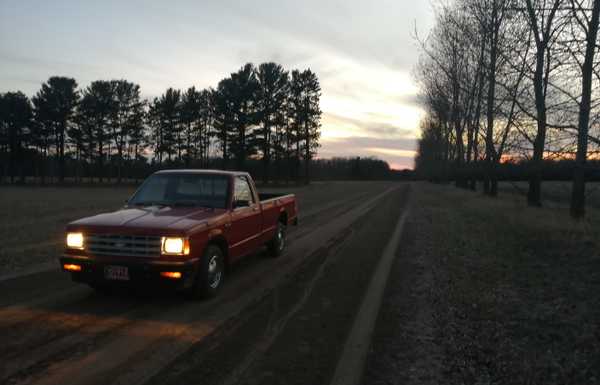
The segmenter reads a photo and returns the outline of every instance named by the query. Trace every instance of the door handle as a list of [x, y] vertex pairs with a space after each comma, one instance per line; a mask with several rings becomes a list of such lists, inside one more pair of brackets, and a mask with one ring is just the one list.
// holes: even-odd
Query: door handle
[[258, 207], [253, 207], [253, 211], [258, 211]]
[[227, 223], [223, 226], [227, 229], [231, 227], [231, 223]]

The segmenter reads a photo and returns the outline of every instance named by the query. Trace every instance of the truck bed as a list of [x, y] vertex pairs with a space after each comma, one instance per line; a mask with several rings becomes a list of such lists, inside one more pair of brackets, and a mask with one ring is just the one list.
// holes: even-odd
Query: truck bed
[[284, 193], [258, 193], [259, 201], [262, 202], [269, 200], [275, 199], [279, 199], [284, 197], [293, 195], [294, 194]]

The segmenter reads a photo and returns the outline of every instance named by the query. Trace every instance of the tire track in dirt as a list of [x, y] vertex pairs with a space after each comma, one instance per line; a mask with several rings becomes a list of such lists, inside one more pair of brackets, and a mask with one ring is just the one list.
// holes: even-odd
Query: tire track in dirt
[[289, 323], [304, 306], [307, 300], [313, 294], [313, 289], [319, 282], [324, 271], [327, 271], [332, 263], [338, 263], [344, 254], [340, 252], [354, 236], [356, 226], [363, 226], [364, 218], [372, 209], [365, 211], [326, 244], [304, 259], [287, 280], [281, 282], [251, 306], [246, 307], [236, 320], [222, 325], [213, 333], [204, 340], [196, 344], [170, 365], [166, 366], [151, 379], [147, 385], [188, 383], [194, 381], [211, 384], [235, 384], [247, 377], [247, 372], [261, 360]]
[[[289, 311], [285, 312], [283, 316], [277, 319], [279, 299], [278, 291], [276, 289], [272, 296], [274, 308], [265, 332], [252, 349], [248, 352], [244, 358], [223, 382], [223, 385], [233, 385], [238, 383], [242, 378], [247, 370], [256, 362], [257, 358], [262, 357], [270, 347], [292, 317], [296, 315], [307, 301], [318, 281], [322, 277], [324, 269], [328, 266], [327, 261], [327, 257], [336, 253], [345, 245], [347, 240], [353, 233], [352, 229], [348, 229], [340, 236], [331, 242], [330, 246], [326, 247], [314, 254], [319, 254], [322, 261], [316, 270], [313, 276], [306, 285], [299, 299], [292, 307]], [[319, 258], [317, 256], [312, 258]]]

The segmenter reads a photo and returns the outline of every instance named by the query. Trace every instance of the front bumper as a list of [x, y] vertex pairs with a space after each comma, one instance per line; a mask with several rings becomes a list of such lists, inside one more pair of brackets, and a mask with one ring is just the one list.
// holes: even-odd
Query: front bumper
[[[196, 275], [198, 267], [198, 259], [196, 258], [184, 261], [146, 260], [132, 260], [115, 257], [107, 257], [99, 258], [91, 256], [81, 256], [64, 254], [59, 260], [62, 270], [71, 273], [73, 281], [78, 282], [92, 284], [104, 284], [121, 285], [126, 284], [160, 286], [171, 287], [177, 289], [185, 289], [189, 288], [193, 285]], [[129, 280], [125, 281], [105, 279], [105, 266], [116, 266], [127, 267], [128, 270]], [[175, 279], [161, 276], [161, 272], [177, 272], [181, 273], [181, 278]], [[64, 269], [65, 264], [74, 264], [82, 267], [80, 271], [69, 271]]]

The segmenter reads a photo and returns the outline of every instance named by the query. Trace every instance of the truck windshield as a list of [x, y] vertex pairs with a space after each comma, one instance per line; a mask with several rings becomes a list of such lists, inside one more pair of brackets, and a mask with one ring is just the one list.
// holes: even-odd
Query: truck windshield
[[128, 205], [143, 206], [157, 205], [174, 206], [198, 206], [214, 208], [226, 208], [228, 189], [228, 177], [221, 175], [199, 174], [174, 174], [154, 174], [147, 179], [129, 201]]

